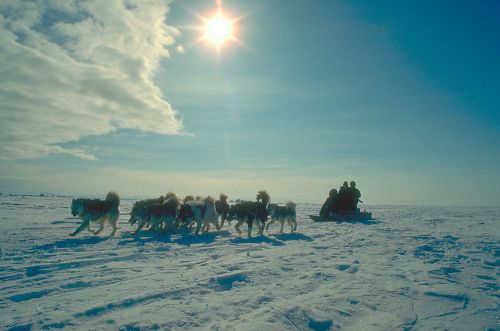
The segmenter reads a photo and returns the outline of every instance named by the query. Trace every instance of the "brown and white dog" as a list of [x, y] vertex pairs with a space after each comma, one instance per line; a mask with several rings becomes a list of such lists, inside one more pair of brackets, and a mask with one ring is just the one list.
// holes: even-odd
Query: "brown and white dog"
[[296, 216], [296, 203], [289, 201], [287, 201], [285, 206], [280, 206], [273, 203], [268, 205], [267, 210], [269, 214], [271, 220], [267, 223], [266, 227], [266, 231], [268, 231], [270, 225], [276, 222], [280, 222], [281, 226], [280, 231], [281, 234], [283, 232], [285, 221], [289, 224], [291, 228], [291, 232], [295, 232], [297, 227]]
[[[115, 236], [117, 229], [116, 225], [119, 217], [119, 212], [118, 208], [120, 201], [119, 195], [115, 192], [109, 192], [107, 195], [105, 200], [95, 199], [72, 199], [71, 212], [73, 216], [77, 216], [84, 222], [73, 232], [69, 235], [74, 236], [86, 228], [97, 236], [104, 228], [104, 224], [107, 220], [112, 225], [113, 229], [111, 236]], [[90, 222], [100, 222], [100, 226], [95, 232], [90, 229]]]

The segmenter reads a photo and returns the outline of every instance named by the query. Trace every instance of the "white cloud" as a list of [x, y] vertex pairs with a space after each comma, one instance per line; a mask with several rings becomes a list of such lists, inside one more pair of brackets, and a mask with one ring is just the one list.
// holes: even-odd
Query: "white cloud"
[[183, 46], [182, 45], [178, 45], [176, 48], [177, 53], [182, 54], [186, 53], [185, 52], [185, 50]]
[[170, 56], [168, 47], [175, 47], [174, 42], [180, 32], [165, 23], [168, 1], [162, 0], [126, 1], [117, 0], [97, 1], [52, 0], [48, 1], [0, 1], [0, 159], [34, 158], [53, 153], [66, 153], [86, 159], [94, 159], [84, 148], [68, 149], [60, 145], [66, 142], [77, 141], [84, 136], [101, 135], [120, 129], [134, 129], [162, 134], [182, 134], [182, 124], [152, 79], [161, 58]]

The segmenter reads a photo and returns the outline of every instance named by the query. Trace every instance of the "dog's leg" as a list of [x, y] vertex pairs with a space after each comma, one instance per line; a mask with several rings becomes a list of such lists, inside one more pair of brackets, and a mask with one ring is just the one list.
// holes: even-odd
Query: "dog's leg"
[[173, 220], [170, 216], [166, 216], [164, 222], [164, 233], [167, 232], [173, 232]]
[[95, 234], [95, 230], [94, 232], [91, 228], [89, 223], [89, 226], [87, 228], [88, 231], [94, 234]]
[[235, 224], [235, 229], [240, 236], [242, 232], [241, 233], [240, 227], [244, 222], [240, 220], [239, 219], [236, 225]]
[[180, 221], [178, 217], [175, 217], [175, 219], [173, 219], [172, 224], [172, 232], [174, 233], [178, 232], [177, 231], [181, 226], [181, 225]]
[[158, 233], [161, 232], [161, 220], [160, 216], [158, 216], [154, 215], [156, 216], [151, 216], [150, 220], [153, 225], [152, 231], [153, 229], [153, 231]]
[[112, 220], [110, 220], [110, 222], [112, 226], [113, 230], [112, 231], [111, 236], [115, 236], [116, 235], [117, 227], [117, 219], [112, 218], [114, 219]]
[[195, 234], [199, 234], [199, 232], [202, 226], [202, 222], [201, 220], [197, 220], [196, 222], [197, 226], [195, 232]]
[[102, 216], [99, 220], [100, 224], [99, 228], [95, 231], [93, 231], [94, 235], [98, 235], [104, 228], [104, 226], [105, 218], [103, 217]]
[[271, 219], [266, 225], [266, 226], [265, 230], [268, 231], [269, 231], [269, 226], [275, 222], [274, 219]]
[[119, 211], [117, 208], [116, 211], [113, 213], [111, 219], [110, 217], [110, 222], [113, 228], [113, 230], [111, 234], [111, 236], [115, 236], [116, 234], [117, 228], [117, 224], [119, 216]]
[[265, 220], [259, 219], [256, 221], [258, 222], [257, 225], [259, 229], [258, 234], [261, 235], [263, 234], [265, 226]]
[[85, 218], [80, 226], [72, 233], [70, 233], [70, 236], [74, 236], [80, 232], [84, 229], [89, 227], [91, 219], [88, 217], [86, 218]]
[[166, 232], [167, 228], [166, 229], [167, 223], [166, 219], [163, 215], [159, 220], [159, 232], [160, 234], [164, 234]]
[[213, 223], [216, 229], [216, 230], [220, 230], [221, 229], [221, 225], [219, 223], [219, 217], [217, 216], [213, 219]]
[[253, 223], [253, 221], [248, 221], [250, 222], [247, 222], [248, 227], [247, 234], [248, 238], [251, 238], [252, 229]]
[[148, 220], [145, 220], [141, 219], [139, 223], [139, 225], [137, 229], [132, 234], [133, 236], [137, 235], [137, 234], [146, 224], [147, 222], [148, 224]]

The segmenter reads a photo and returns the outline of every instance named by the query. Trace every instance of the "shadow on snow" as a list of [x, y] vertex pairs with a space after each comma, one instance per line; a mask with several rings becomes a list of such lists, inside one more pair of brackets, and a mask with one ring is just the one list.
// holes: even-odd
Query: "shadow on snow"
[[[123, 245], [134, 244], [142, 246], [150, 242], [180, 244], [178, 245], [209, 244], [214, 242], [220, 237], [227, 237], [232, 235], [230, 231], [224, 230], [220, 230], [197, 235], [192, 233], [184, 232], [173, 234], [159, 234], [147, 231], [140, 232], [138, 235], [134, 236], [130, 233], [122, 233], [116, 245]], [[314, 240], [310, 237], [301, 233], [280, 233], [268, 235], [270, 236], [260, 235], [248, 238], [236, 237], [232, 238], [230, 242], [235, 244], [254, 243], [267, 243], [276, 246], [281, 246], [285, 245], [284, 241], [298, 240], [309, 241]], [[74, 248], [85, 245], [95, 245], [106, 241], [113, 237], [105, 236], [91, 236], [79, 238], [70, 238], [32, 247], [36, 250], [45, 250], [65, 248]]]
[[215, 231], [197, 235], [195, 234], [185, 232], [177, 234], [158, 234], [150, 232], [141, 232], [137, 235], [133, 236], [130, 234], [123, 236], [123, 239], [118, 242], [118, 245], [125, 245], [134, 243], [138, 245], [143, 245], [152, 242], [169, 243], [183, 245], [202, 244], [206, 244], [213, 243], [219, 237], [223, 237], [231, 235], [229, 231], [222, 230], [220, 231]]
[[71, 248], [78, 247], [84, 245], [94, 245], [106, 241], [111, 237], [89, 236], [91, 237], [75, 238], [70, 238], [62, 240], [57, 241], [53, 243], [50, 243], [32, 247], [36, 250], [45, 250], [61, 248]]
[[282, 242], [282, 241], [262, 235], [258, 235], [260, 236], [242, 238], [240, 237], [233, 238], [230, 242], [235, 244], [256, 243], [266, 243], [270, 244], [274, 246], [282, 246], [286, 244]]
[[302, 233], [299, 233], [295, 232], [293, 233], [286, 233], [270, 234], [270, 236], [272, 236], [279, 240], [284, 241], [296, 240], [313, 241], [312, 237], [306, 235]]

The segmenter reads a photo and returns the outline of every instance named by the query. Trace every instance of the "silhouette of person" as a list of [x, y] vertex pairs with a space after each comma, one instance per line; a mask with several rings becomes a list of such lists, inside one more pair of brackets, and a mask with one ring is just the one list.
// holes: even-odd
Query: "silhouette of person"
[[320, 210], [319, 216], [323, 217], [328, 217], [331, 211], [336, 207], [337, 203], [338, 194], [336, 189], [332, 189], [329, 193], [329, 196], [324, 203]]
[[344, 181], [343, 185], [340, 188], [338, 194], [338, 209], [342, 211], [347, 210], [349, 210], [351, 198], [350, 197], [349, 186], [347, 181]]
[[350, 207], [349, 210], [356, 211], [357, 209], [357, 205], [360, 200], [361, 195], [360, 191], [356, 188], [356, 184], [355, 181], [352, 181], [351, 180], [349, 190], [348, 188], [350, 199], [351, 199], [350, 203]]

